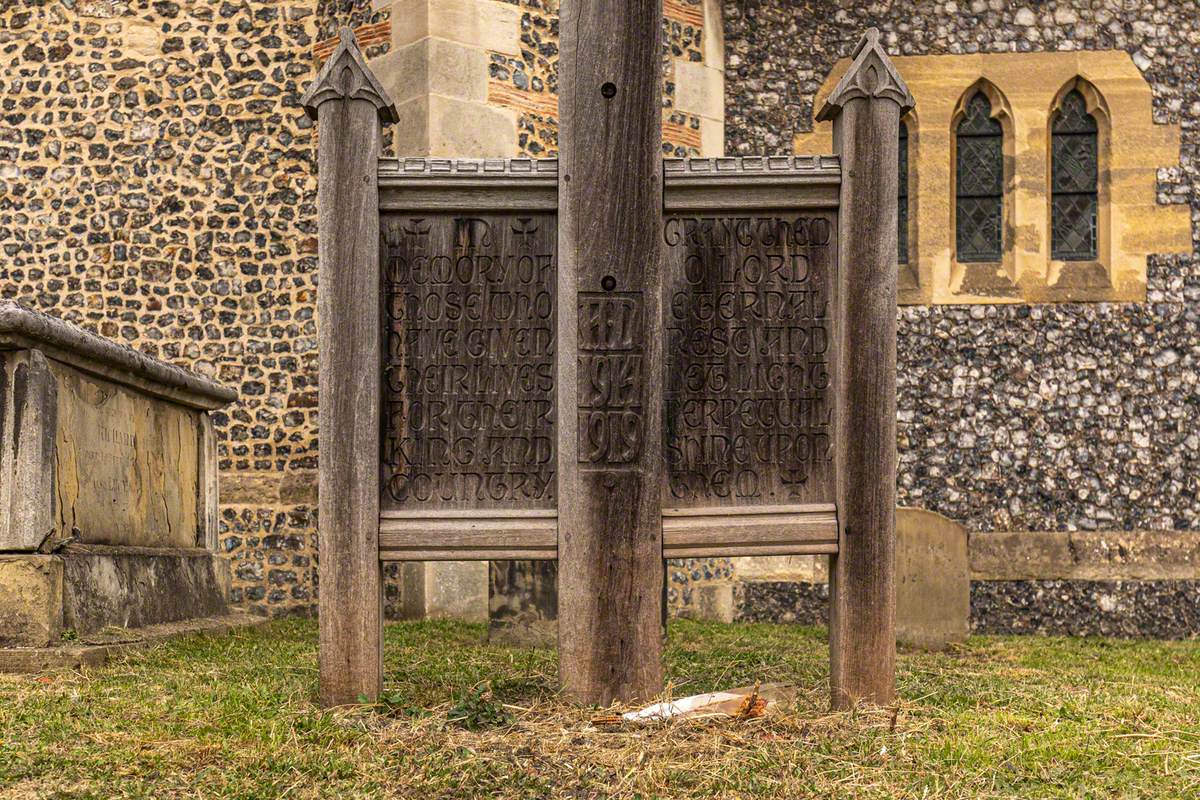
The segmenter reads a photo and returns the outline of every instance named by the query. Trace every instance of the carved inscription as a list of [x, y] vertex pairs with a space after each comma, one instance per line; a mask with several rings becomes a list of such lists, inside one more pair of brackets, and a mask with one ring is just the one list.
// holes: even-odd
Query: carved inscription
[[553, 507], [555, 496], [554, 372], [555, 340], [555, 228], [553, 215], [387, 216], [382, 220], [386, 240], [385, 289], [385, 409], [383, 507], [474, 508]]
[[665, 377], [664, 453], [669, 472], [663, 500], [667, 506], [777, 504], [827, 501], [833, 498], [831, 365], [835, 220], [834, 214], [768, 214], [713, 217], [668, 217], [663, 228], [666, 248], [664, 289]]
[[191, 547], [196, 543], [200, 465], [199, 416], [197, 412], [81, 372], [55, 361], [50, 364], [58, 385], [58, 421], [55, 451], [55, 483], [58, 536], [72, 536], [86, 544]]
[[579, 463], [601, 468], [619, 467], [636, 463], [641, 455], [644, 444], [644, 344], [647, 333], [641, 292], [581, 292], [578, 297], [578, 443]]
[[136, 433], [131, 430], [124, 430], [113, 427], [124, 420], [114, 420], [107, 424], [98, 425], [89, 446], [79, 449], [84, 461], [90, 466], [89, 471], [79, 477], [80, 486], [100, 494], [127, 495], [132, 491], [126, 466], [136, 458]]

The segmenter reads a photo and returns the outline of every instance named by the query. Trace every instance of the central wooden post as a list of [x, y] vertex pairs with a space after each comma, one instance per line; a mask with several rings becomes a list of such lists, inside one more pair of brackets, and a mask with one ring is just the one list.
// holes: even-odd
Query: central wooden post
[[661, 0], [563, 0], [560, 12], [558, 362], [559, 642], [561, 680], [566, 691], [581, 703], [647, 700], [662, 689], [662, 646], [661, 399], [662, 343], [657, 331], [661, 301], [662, 159], [661, 150]]

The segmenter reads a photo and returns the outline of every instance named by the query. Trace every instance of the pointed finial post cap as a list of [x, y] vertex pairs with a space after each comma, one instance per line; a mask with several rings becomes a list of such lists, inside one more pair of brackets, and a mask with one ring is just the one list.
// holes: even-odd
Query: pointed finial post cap
[[899, 105], [901, 115], [913, 108], [915, 101], [880, 42], [880, 31], [876, 28], [870, 28], [863, 34], [852, 55], [852, 62], [827, 99], [817, 116], [817, 121], [826, 121], [834, 119], [849, 101], [856, 98], [890, 98]]
[[377, 108], [381, 123], [386, 124], [399, 122], [399, 116], [395, 105], [368, 66], [352, 30], [344, 27], [339, 32], [339, 42], [301, 99], [301, 103], [307, 115], [317, 121], [320, 106], [329, 100], [360, 99], [369, 101]]

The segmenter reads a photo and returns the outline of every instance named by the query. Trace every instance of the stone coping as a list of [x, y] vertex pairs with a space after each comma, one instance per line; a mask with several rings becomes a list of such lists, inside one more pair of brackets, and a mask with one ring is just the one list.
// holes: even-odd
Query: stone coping
[[1060, 532], [1040, 531], [973, 532], [969, 534], [969, 556], [972, 581], [1059, 580], [1130, 581], [1200, 580], [1200, 530], [1136, 530], [1124, 531], [1102, 530]]
[[0, 350], [24, 348], [38, 349], [47, 356], [89, 373], [192, 407], [207, 410], [220, 408], [237, 399], [238, 395], [235, 390], [183, 368], [170, 364], [89, 332], [70, 322], [41, 313], [11, 300], [0, 300]]
[[183, 636], [198, 634], [213, 636], [228, 635], [240, 630], [259, 627], [269, 622], [269, 618], [236, 611], [227, 615], [194, 619], [148, 626], [140, 628], [114, 629], [87, 637], [83, 641], [50, 648], [0, 648], [0, 673], [37, 673], [54, 670], [100, 667], [115, 657], [126, 655]]

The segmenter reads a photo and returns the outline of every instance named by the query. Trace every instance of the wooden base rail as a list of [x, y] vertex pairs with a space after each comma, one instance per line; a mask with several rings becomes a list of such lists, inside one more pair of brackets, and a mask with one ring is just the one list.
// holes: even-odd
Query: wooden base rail
[[[387, 561], [557, 559], [558, 521], [555, 510], [517, 510], [410, 511], [382, 511], [379, 538], [380, 560]], [[663, 509], [663, 559], [723, 556], [836, 554], [838, 550], [837, 513], [832, 503], [788, 506], [673, 508]]]
[[670, 508], [663, 511], [663, 557], [669, 559], [720, 556], [786, 555], [832, 554], [838, 551], [837, 509], [831, 504], [789, 506], [784, 505], [694, 508]]
[[544, 560], [557, 558], [557, 510], [481, 510], [413, 512], [385, 511], [381, 513], [379, 543], [380, 559], [384, 561], [429, 560], [499, 560], [525, 559]]

